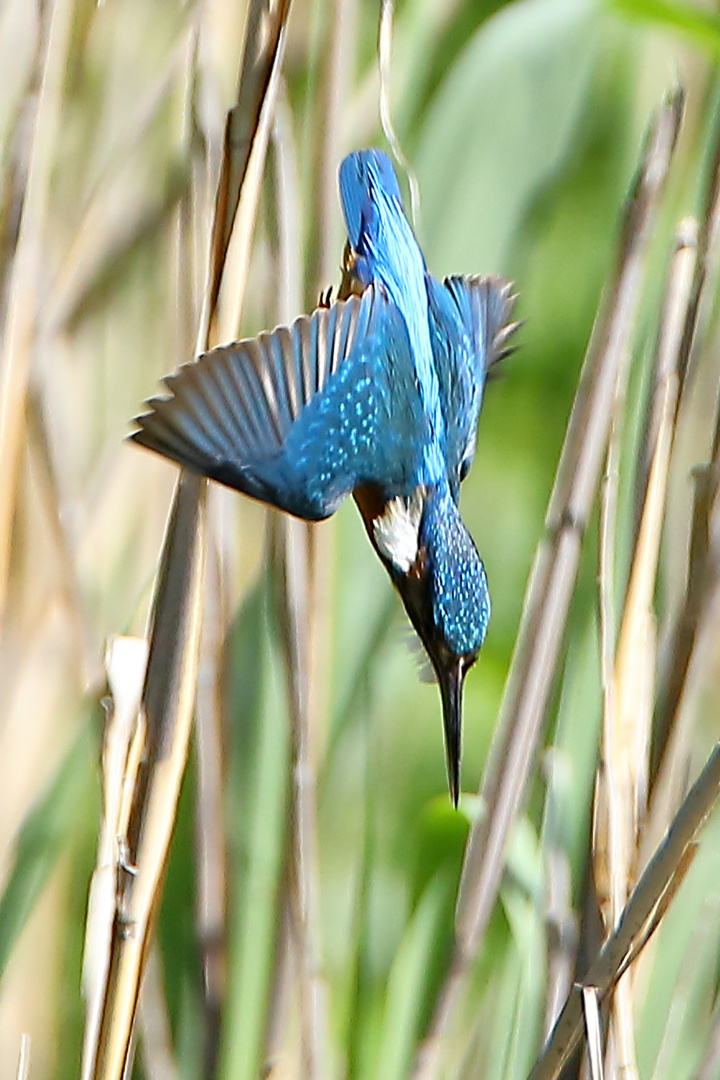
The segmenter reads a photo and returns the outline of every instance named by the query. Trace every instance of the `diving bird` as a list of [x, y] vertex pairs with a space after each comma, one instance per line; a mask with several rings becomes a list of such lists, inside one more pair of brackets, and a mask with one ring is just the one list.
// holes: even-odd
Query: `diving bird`
[[510, 283], [495, 277], [450, 277], [439, 283], [430, 273], [403, 209], [399, 186], [390, 159], [379, 149], [352, 152], [340, 166], [340, 195], [348, 234], [339, 299], [259, 337], [214, 349], [163, 380], [170, 395], [151, 399], [131, 438], [183, 466], [307, 521], [318, 521], [331, 515], [348, 495], [353, 494], [371, 543], [399, 593], [440, 685], [450, 796], [456, 806], [460, 788], [462, 697], [464, 678], [484, 642], [491, 611], [485, 567], [458, 511], [459, 489], [473, 459], [477, 424], [488, 368], [508, 352], [513, 300]]

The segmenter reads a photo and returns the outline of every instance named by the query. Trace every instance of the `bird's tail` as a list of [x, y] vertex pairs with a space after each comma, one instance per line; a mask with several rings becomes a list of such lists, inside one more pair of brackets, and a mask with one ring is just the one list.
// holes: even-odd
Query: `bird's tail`
[[483, 358], [483, 368], [485, 372], [514, 351], [515, 347], [508, 343], [522, 322], [512, 320], [512, 313], [517, 296], [513, 291], [513, 284], [506, 279], [494, 276], [453, 276], [444, 279], [444, 283], [450, 292], [458, 308], [465, 325], [471, 328], [475, 354]]

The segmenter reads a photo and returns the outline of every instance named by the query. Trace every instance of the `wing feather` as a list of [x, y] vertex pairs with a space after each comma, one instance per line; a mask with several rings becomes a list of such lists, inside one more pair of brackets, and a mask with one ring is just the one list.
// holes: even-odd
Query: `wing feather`
[[477, 425], [488, 369], [509, 353], [508, 341], [518, 325], [510, 320], [515, 299], [510, 282], [496, 277], [447, 277], [441, 285], [428, 273], [426, 283], [434, 362], [440, 384], [446, 431], [448, 472], [454, 497], [459, 497], [459, 484], [469, 470], [474, 453]]
[[[272, 332], [211, 351], [164, 380], [170, 396], [149, 401], [149, 410], [136, 419], [137, 429], [130, 438], [188, 468], [301, 517], [315, 520], [329, 515], [359, 481], [389, 480], [401, 487], [407, 483], [420, 447], [424, 420], [415, 384], [407, 330], [400, 314], [381, 289], [371, 286], [363, 293], [314, 312]], [[401, 402], [403, 424], [392, 422]]]
[[470, 335], [477, 373], [484, 374], [492, 366], [513, 351], [506, 343], [521, 324], [510, 320], [516, 299], [511, 282], [504, 278], [493, 276], [452, 276], [445, 278], [443, 284], [452, 297], [463, 325]]

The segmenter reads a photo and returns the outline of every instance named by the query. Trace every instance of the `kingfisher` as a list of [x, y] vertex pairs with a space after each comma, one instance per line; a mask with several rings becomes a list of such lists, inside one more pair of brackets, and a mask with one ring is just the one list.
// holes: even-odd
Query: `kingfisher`
[[491, 612], [485, 567], [459, 512], [459, 492], [474, 457], [477, 425], [488, 369], [509, 352], [508, 341], [518, 324], [511, 321], [514, 298], [510, 283], [498, 277], [450, 276], [440, 282], [430, 274], [405, 212], [394, 166], [380, 149], [352, 152], [340, 165], [339, 187], [347, 234], [339, 298], [322, 302], [311, 314], [300, 316], [290, 325], [210, 351], [163, 380], [169, 394], [150, 399], [130, 438], [182, 466], [306, 521], [318, 521], [331, 516], [348, 495], [353, 495], [372, 546], [385, 567], [426, 652], [440, 687], [449, 789], [455, 807], [459, 799], [463, 685], [485, 639]]

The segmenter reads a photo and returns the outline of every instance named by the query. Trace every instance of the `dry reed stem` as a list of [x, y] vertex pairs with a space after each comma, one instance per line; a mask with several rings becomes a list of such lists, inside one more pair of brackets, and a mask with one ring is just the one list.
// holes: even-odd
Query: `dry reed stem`
[[119, 838], [127, 834], [127, 796], [128, 778], [133, 787], [139, 761], [132, 750], [139, 729], [145, 728], [138, 720], [147, 660], [147, 643], [142, 639], [118, 637], [108, 643], [105, 661], [110, 694], [103, 746], [102, 774], [103, 786], [103, 816], [99, 833], [96, 866], [90, 883], [83, 963], [83, 992], [86, 1002], [86, 1018], [82, 1076], [86, 1080], [91, 1076], [92, 1059], [98, 1039], [110, 960], [119, 873], [123, 855], [119, 848]]
[[[311, 310], [337, 273], [340, 261], [340, 237], [336, 248], [334, 240], [337, 224], [337, 167], [343, 148], [342, 131], [348, 99], [348, 58], [355, 55], [358, 0], [334, 0], [331, 15], [324, 22], [326, 26], [318, 94], [313, 112], [315, 130], [311, 135], [313, 154], [311, 163], [312, 211], [305, 264], [304, 294], [306, 309]], [[334, 561], [336, 526], [334, 520], [321, 527], [307, 525], [310, 653], [309, 709], [313, 722], [313, 754], [316, 768], [322, 752], [320, 725], [327, 712], [331, 679], [331, 643], [332, 593], [330, 569]], [[289, 132], [289, 117], [283, 123]], [[279, 120], [285, 114], [280, 109]]]
[[683, 603], [673, 630], [668, 654], [670, 658], [669, 670], [658, 692], [659, 705], [654, 730], [654, 743], [650, 777], [652, 802], [656, 802], [656, 792], [667, 789], [664, 799], [673, 799], [668, 790], [675, 786], [670, 779], [675, 772], [676, 752], [682, 733], [677, 730], [678, 721], [683, 713], [683, 703], [688, 694], [692, 659], [698, 648], [701, 627], [714, 603], [717, 586], [717, 554], [713, 551], [712, 531], [715, 473], [720, 463], [719, 458], [696, 467], [693, 472], [694, 493], [687, 581]]
[[[209, 1078], [216, 1074], [220, 1042], [222, 1010], [225, 998], [227, 965], [226, 914], [227, 868], [224, 803], [222, 687], [222, 655], [229, 614], [222, 547], [221, 493], [211, 485], [207, 494], [207, 559], [195, 713], [196, 777], [195, 820], [195, 849], [197, 862], [195, 904], [197, 943], [203, 976], [204, 1037], [203, 1074]], [[198, 207], [204, 202], [206, 176], [195, 171], [196, 184], [178, 206], [175, 241], [175, 273], [177, 294], [178, 348], [184, 349], [199, 323], [199, 304], [195, 302], [201, 295], [203, 265], [194, 242], [202, 231], [192, 213], [192, 197]], [[187, 40], [186, 74], [182, 140], [187, 147], [191, 145], [195, 85], [197, 74], [197, 30]], [[203, 234], [201, 250], [207, 245]]]
[[18, 473], [25, 422], [25, 406], [36, 334], [39, 284], [42, 280], [43, 248], [49, 198], [50, 181], [61, 124], [64, 82], [67, 70], [75, 4], [73, 0], [55, 0], [48, 13], [49, 29], [42, 65], [42, 77], [32, 136], [19, 231], [9, 286], [6, 321], [0, 358], [0, 624], [4, 613], [9, 570]]
[[162, 957], [156, 942], [150, 946], [143, 976], [138, 1009], [138, 1026], [144, 1075], [149, 1080], [178, 1080], [178, 1069], [173, 1051], [171, 1026], [164, 986]]
[[[336, 203], [336, 172], [341, 150], [340, 129], [347, 88], [347, 56], [353, 54], [353, 41], [356, 18], [356, 0], [334, 0], [328, 35], [320, 92], [317, 101], [316, 120], [317, 142], [313, 159], [314, 210], [308, 248], [305, 297], [309, 310], [316, 305], [318, 296], [324, 291], [338, 261], [333, 246], [333, 208]], [[318, 720], [327, 704], [329, 679], [328, 666], [331, 598], [327, 570], [333, 559], [335, 529], [334, 524], [319, 530], [310, 525], [306, 526], [310, 599], [308, 614], [310, 684], [308, 691], [309, 715], [315, 718], [312, 786], [317, 787], [317, 764]]]
[[[599, 604], [602, 707], [602, 758], [596, 774], [592, 826], [592, 863], [595, 894], [606, 935], [613, 928], [627, 898], [627, 891], [621, 895], [617, 886], [623, 879], [619, 869], [627, 863], [627, 835], [623, 831], [624, 820], [620, 815], [616, 773], [623, 768], [622, 749], [616, 745], [618, 722], [615, 674], [617, 622], [615, 608], [616, 576], [617, 511], [622, 433], [626, 400], [627, 370], [623, 386], [616, 385], [605, 476], [601, 487], [599, 561]], [[631, 988], [627, 979], [620, 981], [613, 998], [612, 1031], [605, 1048], [608, 1073], [613, 1078], [617, 1072], [617, 1060], [626, 1064], [630, 1080], [634, 1080], [637, 1074]], [[603, 1046], [597, 1047], [589, 1036], [586, 1016], [587, 1055], [584, 1061], [591, 1078], [603, 1071]], [[647, 668], [641, 664], [643, 678], [647, 678]], [[598, 993], [592, 988], [596, 1004]]]
[[596, 987], [602, 999], [613, 988], [620, 976], [637, 957], [658, 924], [661, 916], [687, 870], [695, 850], [695, 838], [720, 796], [720, 743], [713, 751], [674, 819], [663, 842], [656, 851], [640, 878], [614, 931], [602, 947], [582, 981], [573, 987], [549, 1040], [529, 1075], [528, 1080], [555, 1080], [582, 1037], [582, 991], [585, 986]]
[[[237, 338], [246, 284], [252, 234], [257, 211], [266, 154], [275, 108], [284, 53], [289, 2], [276, 5], [260, 0], [249, 5], [237, 105], [228, 113], [213, 224], [208, 285], [198, 333], [198, 353], [217, 342]], [[220, 646], [227, 624], [228, 611], [217, 611], [214, 599], [208, 596], [212, 625], [208, 627], [203, 662], [204, 689], [198, 701], [198, 736], [200, 796], [198, 807], [198, 846], [203, 873], [199, 901], [203, 915], [199, 933], [204, 960], [207, 1020], [205, 1056], [206, 1075], [213, 1075], [219, 1053], [220, 1015], [225, 982], [224, 923], [224, 824], [222, 818], [222, 734], [220, 728]], [[210, 583], [216, 598], [224, 592], [223, 567], [217, 546], [216, 580]], [[221, 304], [226, 278], [229, 301]]]
[[582, 1005], [585, 1036], [588, 1053], [587, 1057], [590, 1080], [603, 1080], [604, 1075], [603, 1060], [603, 1048], [602, 1023], [599, 994], [597, 988], [593, 986], [584, 986], [582, 990]]
[[[615, 697], [613, 690], [613, 674], [617, 628], [615, 604], [616, 575], [617, 507], [619, 481], [621, 412], [624, 407], [625, 386], [616, 385], [605, 472], [601, 487], [600, 504], [599, 579], [600, 668], [601, 674], [603, 729], [603, 744], [607, 743], [613, 728]], [[613, 788], [609, 773], [613, 765], [612, 751], [605, 745], [601, 762], [596, 777], [592, 825], [592, 856], [594, 883], [601, 911], [605, 909], [606, 930], [614, 925], [614, 918], [607, 911], [611, 902], [609, 837], [608, 821], [610, 808], [608, 804]]]
[[[314, 685], [318, 674], [313, 650], [317, 615], [313, 586], [313, 564], [311, 544], [316, 527], [283, 515], [272, 514], [272, 536], [279, 588], [278, 595], [279, 620], [288, 678], [288, 697], [292, 731], [290, 868], [286, 876], [291, 924], [289, 928], [295, 956], [300, 1027], [302, 1074], [310, 1080], [324, 1076], [326, 1054], [326, 990], [322, 974], [319, 920], [319, 851], [317, 812], [317, 757], [318, 693]], [[289, 323], [300, 303], [301, 285], [297, 255], [299, 239], [299, 200], [297, 174], [290, 118], [285, 99], [281, 94], [273, 132], [276, 220], [276, 253], [278, 289], [278, 316], [281, 323]]]
[[706, 324], [710, 312], [702, 309], [713, 306], [714, 288], [708, 288], [708, 278], [715, 279], [717, 269], [717, 242], [720, 231], [720, 111], [718, 111], [710, 172], [697, 239], [697, 256], [690, 299], [688, 305], [678, 363], [678, 374], [681, 396], [685, 391], [686, 385], [692, 377], [698, 351], [701, 342], [698, 337], [698, 327]]
[[572, 887], [570, 862], [557, 837], [545, 847], [544, 856], [546, 884], [546, 907], [544, 915], [546, 932], [547, 972], [546, 1004], [543, 1030], [547, 1036], [552, 1028], [571, 985], [578, 940], [577, 918], [572, 906]]
[[706, 242], [703, 229], [694, 218], [687, 218], [679, 223], [676, 236], [676, 251], [671, 263], [670, 272], [662, 302], [649, 397], [635, 490], [635, 496], [637, 525], [634, 540], [636, 546], [642, 509], [645, 503], [652, 460], [658, 440], [658, 431], [662, 421], [663, 401], [662, 385], [673, 371], [678, 382], [678, 390], [675, 397], [675, 425], [677, 424], [682, 386], [681, 375], [687, 360], [688, 336], [696, 330], [693, 318], [696, 313], [698, 278], [703, 276], [701, 272], [701, 245]]
[[564, 803], [569, 776], [564, 755], [552, 748], [545, 754], [544, 765], [547, 787], [542, 835], [542, 845], [545, 886], [545, 909], [544, 913], [547, 965], [544, 1024], [543, 1029], [545, 1035], [549, 1034], [570, 988], [572, 980], [578, 941], [578, 922], [572, 899], [572, 869], [564, 841], [565, 825]]
[[392, 45], [394, 13], [393, 0], [381, 0], [381, 9], [378, 38], [379, 106], [382, 129], [396, 159], [408, 178], [411, 205], [412, 221], [416, 226], [420, 208], [420, 195], [418, 181], [404, 153], [392, 121], [391, 98]]
[[167, 531], [154, 606], [147, 669], [143, 692], [143, 706], [145, 723], [143, 757], [136, 776], [129, 779], [131, 802], [126, 830], [120, 833], [124, 850], [116, 861], [116, 890], [111, 949], [96, 1042], [88, 1040], [83, 1076], [121, 1080], [127, 1065], [141, 978], [162, 882], [185, 764], [195, 695], [204, 554], [204, 481], [187, 473], [181, 477]]
[[113, 859], [113, 905], [109, 954], [102, 975], [89, 999], [83, 1058], [83, 1077], [121, 1080], [132, 1052], [132, 1036], [143, 971], [169, 849], [186, 760], [194, 704], [200, 632], [200, 604], [205, 544], [204, 513], [205, 483], [197, 477], [181, 476], [166, 533], [151, 618], [149, 651], [139, 724], [134, 745], [127, 759], [123, 816], [114, 835], [122, 848]]
[[630, 341], [639, 302], [647, 247], [673, 153], [682, 113], [682, 97], [678, 92], [661, 109], [650, 130], [625, 212], [615, 273], [587, 353], [548, 510], [545, 536], [538, 548], [525, 599], [524, 608], [493, 747], [480, 790], [486, 812], [475, 820], [467, 846], [456, 916], [456, 938], [451, 964], [415, 1074], [418, 1080], [429, 1080], [439, 1073], [442, 1041], [448, 1030], [478, 950], [500, 886], [507, 838], [524, 796], [560, 656], [564, 630], [579, 563], [581, 543], [595, 493], [607, 438], [617, 373], [628, 361]]
[[[224, 147], [216, 198], [210, 261], [210, 272], [201, 322], [198, 352], [204, 351], [211, 342], [219, 343], [237, 335], [250, 248], [241, 239], [251, 233], [258, 202], [249, 195], [259, 191], [285, 46], [287, 20], [290, 8], [290, 0], [251, 0], [248, 11], [244, 50], [238, 87], [237, 103], [228, 113], [224, 138]], [[222, 278], [228, 264], [228, 250], [234, 231], [240, 234], [239, 265], [233, 269], [237, 285], [231, 311], [220, 325], [214, 325], [219, 313], [218, 307]], [[241, 202], [242, 191], [247, 192]]]
[[[707, 595], [702, 595], [699, 586], [695, 593], [702, 606], [693, 613], [692, 647], [686, 659], [682, 693], [678, 700], [660, 766], [652, 785], [640, 856], [640, 866], [644, 864], [682, 798], [686, 788], [690, 759], [689, 738], [696, 715], [699, 696], [703, 691], [713, 664], [720, 625], [720, 593], [717, 576], [717, 555], [713, 554], [705, 568]], [[692, 531], [695, 538], [715, 527], [708, 521], [709, 509], [705, 493], [707, 489], [704, 484], [701, 492], [696, 489]]]
[[31, 1040], [29, 1034], [22, 1034], [20, 1049], [16, 1074], [16, 1080], [29, 1080], [29, 1076], [31, 1055]]
[[693, 862], [698, 850], [698, 844], [694, 841], [689, 843], [681, 856], [675, 871], [669, 884], [662, 894], [641, 934], [637, 938], [620, 968], [617, 979], [621, 979], [625, 973], [639, 957], [653, 936], [678, 892]]
[[[173, 511], [166, 535], [156, 593], [143, 704], [147, 723], [146, 759], [134, 792], [127, 837], [128, 863], [119, 893], [114, 938], [97, 1044], [90, 1052], [91, 1076], [120, 1080], [128, 1061], [140, 982], [176, 815], [180, 786], [185, 767], [195, 695], [201, 620], [201, 599], [204, 564], [206, 481], [183, 471], [177, 484]], [[208, 345], [208, 335], [223, 325], [215, 306], [225, 268], [231, 233], [241, 265], [247, 266], [261, 176], [284, 45], [285, 19], [289, 4], [281, 5], [279, 21], [269, 18], [270, 54], [264, 56], [261, 44], [246, 39], [246, 51], [258, 57], [255, 69], [266, 71], [267, 79], [250, 124], [236, 106], [228, 122], [213, 230], [207, 295], [198, 335], [198, 352]], [[231, 307], [237, 323], [244, 287], [243, 274]]]
[[[679, 380], [678, 363], [695, 265], [696, 230], [693, 222], [681, 223], [663, 302], [656, 352], [650, 452], [651, 462], [611, 680], [604, 690], [606, 704], [603, 729], [603, 760], [596, 791], [596, 834], [601, 836], [595, 847], [596, 877], [607, 931], [616, 925], [635, 880], [640, 830], [646, 807], [648, 760], [655, 664], [654, 598], [672, 444], [674, 439]], [[619, 981], [614, 994], [612, 1016], [615, 1039], [609, 1049], [628, 1077], [637, 1076], [632, 983], [629, 974]], [[601, 592], [613, 588], [612, 579], [607, 582], [607, 538], [604, 533], [601, 549]]]
[[[712, 582], [713, 570], [708, 564], [710, 503], [712, 494], [707, 488], [707, 480], [716, 474], [720, 459], [718, 444], [720, 429], [720, 405], [719, 401], [710, 468], [698, 472], [685, 597], [672, 633], [669, 670], [665, 674], [658, 695], [658, 709], [655, 719], [650, 766], [650, 788], [654, 788], [661, 770], [667, 775], [672, 769], [672, 749], [668, 745], [675, 722], [680, 713], [698, 627], [713, 591]], [[694, 279], [683, 332], [678, 368], [680, 387], [678, 406], [683, 400], [692, 377], [696, 357], [703, 346], [711, 307], [714, 301], [720, 227], [720, 114], [719, 110], [710, 174], [698, 236]]]
[[[692, 471], [695, 484], [685, 596], [672, 633], [669, 672], [658, 694], [659, 704], [655, 728], [656, 737], [650, 774], [651, 790], [649, 832], [656, 835], [668, 819], [679, 800], [684, 779], [676, 765], [681, 756], [678, 749], [686, 737], [686, 729], [691, 717], [686, 703], [691, 695], [694, 669], [707, 637], [715, 624], [720, 566], [720, 554], [717, 543], [720, 504], [720, 391], [716, 406], [714, 431], [710, 460]], [[702, 240], [704, 228], [716, 242], [720, 200], [720, 144], [719, 140], [715, 160], [713, 198], [712, 229], [706, 224], [701, 228], [699, 245], [705, 244], [705, 261], [714, 255], [709, 239]], [[688, 321], [696, 310], [694, 296], [689, 308]], [[683, 348], [688, 335], [686, 323]]]

